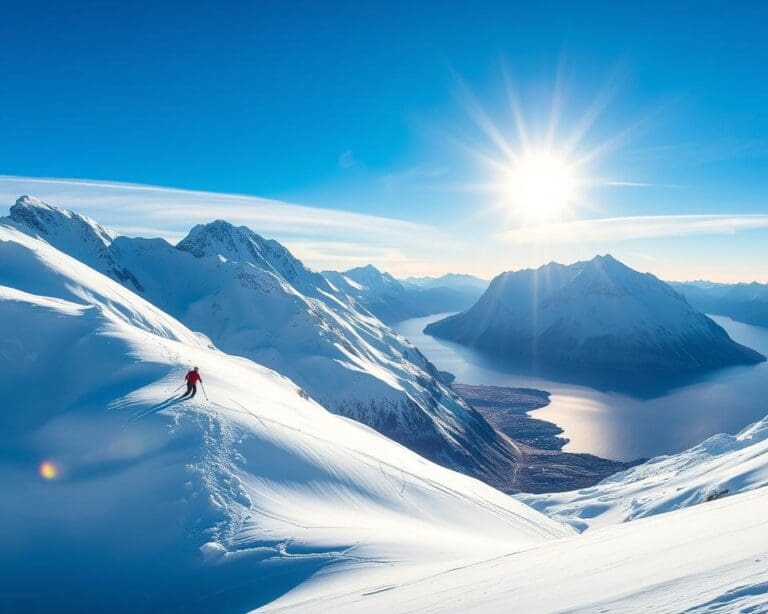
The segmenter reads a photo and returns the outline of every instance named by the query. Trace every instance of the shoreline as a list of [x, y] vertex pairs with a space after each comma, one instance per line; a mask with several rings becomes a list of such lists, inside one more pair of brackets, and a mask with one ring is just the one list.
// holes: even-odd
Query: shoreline
[[522, 460], [518, 475], [521, 486], [521, 492], [535, 494], [575, 490], [592, 486], [610, 476], [641, 463], [644, 459], [627, 462], [613, 460], [586, 453], [568, 453], [561, 450], [570, 440], [561, 436], [565, 431], [554, 423], [530, 416], [529, 412], [546, 407], [550, 402], [550, 393], [536, 389], [464, 384], [453, 381], [450, 385], [454, 392], [483, 417], [499, 434], [512, 440], [521, 451]]

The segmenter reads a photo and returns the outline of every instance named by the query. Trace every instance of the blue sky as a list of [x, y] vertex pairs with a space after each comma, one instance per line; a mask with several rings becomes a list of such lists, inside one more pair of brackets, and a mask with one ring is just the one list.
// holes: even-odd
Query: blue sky
[[[283, 240], [316, 267], [373, 263], [401, 274], [462, 270], [485, 275], [553, 260], [569, 261], [609, 251], [636, 267], [667, 277], [768, 281], [768, 84], [763, 75], [768, 56], [763, 29], [767, 10], [758, 3], [670, 2], [649, 3], [583, 2], [261, 2], [61, 3], [4, 1], [0, 7], [0, 175], [0, 194], [8, 201], [23, 190], [75, 208], [74, 194], [102, 221], [123, 228], [178, 236], [193, 222], [227, 215]], [[506, 163], [503, 145], [513, 152], [522, 149], [511, 106], [516, 102], [530, 141], [558, 153], [582, 126], [572, 157], [597, 153], [578, 170], [584, 184], [563, 215], [533, 229], [503, 208], [496, 165]], [[150, 192], [126, 188], [125, 183], [249, 195], [341, 213], [286, 208], [260, 199], [233, 199], [162, 190], [151, 194], [178, 208], [180, 218], [149, 218], [141, 204]], [[89, 179], [88, 184], [36, 183], [24, 178]], [[338, 217], [338, 224], [318, 223], [330, 215]], [[280, 210], [287, 214], [286, 222], [274, 222]], [[295, 222], [302, 210], [311, 223]]]

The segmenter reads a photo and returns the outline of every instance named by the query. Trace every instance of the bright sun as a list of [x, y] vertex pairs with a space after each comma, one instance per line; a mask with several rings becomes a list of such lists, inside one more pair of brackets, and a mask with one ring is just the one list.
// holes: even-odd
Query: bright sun
[[505, 180], [505, 191], [511, 205], [519, 216], [529, 223], [539, 223], [556, 221], [562, 218], [577, 197], [578, 179], [573, 167], [569, 165], [566, 159], [552, 152], [541, 151], [526, 153], [513, 163]]

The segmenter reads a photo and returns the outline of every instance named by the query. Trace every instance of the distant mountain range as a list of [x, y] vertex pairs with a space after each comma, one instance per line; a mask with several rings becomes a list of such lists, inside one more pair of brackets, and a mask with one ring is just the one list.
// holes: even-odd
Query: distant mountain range
[[410, 277], [403, 279], [404, 282], [424, 288], [430, 288], [439, 287], [469, 290], [474, 290], [480, 293], [484, 292], [487, 288], [489, 284], [489, 280], [466, 274], [449, 273], [439, 277]]
[[679, 292], [684, 295], [693, 306], [706, 313], [726, 316], [738, 321], [757, 326], [768, 327], [768, 285], [755, 282], [749, 283], [728, 284], [714, 283], [703, 281], [671, 282], [672, 286]]
[[389, 324], [411, 318], [427, 316], [435, 313], [460, 311], [469, 307], [476, 301], [488, 285], [487, 281], [467, 275], [449, 274], [439, 278], [412, 278], [401, 281], [371, 265], [367, 265], [342, 272], [324, 271], [323, 274], [336, 289], [347, 296], [359, 307], [369, 312], [385, 323]]
[[424, 330], [428, 334], [480, 349], [507, 359], [584, 369], [668, 371], [690, 371], [739, 364], [751, 364], [766, 360], [761, 354], [731, 340], [725, 330], [690, 304], [670, 286], [650, 274], [637, 272], [608, 255], [568, 266], [552, 263], [538, 269], [504, 273], [496, 277], [476, 304], [466, 311], [431, 324]]

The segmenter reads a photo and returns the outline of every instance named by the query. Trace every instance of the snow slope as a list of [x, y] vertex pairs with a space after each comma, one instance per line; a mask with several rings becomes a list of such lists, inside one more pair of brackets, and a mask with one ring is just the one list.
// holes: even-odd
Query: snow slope
[[763, 489], [630, 523], [599, 529], [523, 551], [458, 566], [447, 565], [442, 571], [426, 570], [418, 579], [382, 581], [377, 578], [353, 578], [339, 590], [323, 591], [323, 585], [305, 585], [260, 611], [267, 612], [302, 611], [383, 613], [402, 612], [574, 612], [595, 613], [659, 612], [663, 613], [768, 612], [768, 490]]
[[436, 370], [415, 347], [368, 314], [358, 310], [321, 275], [309, 270], [278, 242], [267, 240], [245, 227], [236, 228], [223, 220], [196, 226], [176, 247], [163, 240], [121, 237], [72, 212], [48, 205], [30, 197], [21, 197], [4, 223], [39, 237], [120, 282], [194, 330], [203, 332], [223, 351], [253, 359], [291, 378], [315, 400], [335, 413], [358, 420], [436, 462], [480, 478], [507, 491], [521, 490], [515, 479], [515, 468], [519, 455], [516, 447], [457, 397], [440, 379]]
[[[396, 573], [404, 580], [427, 569], [511, 550], [522, 550], [570, 533], [570, 529], [476, 480], [431, 463], [363, 425], [332, 414], [302, 395], [292, 381], [247, 359], [230, 356], [126, 288], [39, 240], [0, 224], [0, 395], [4, 405], [0, 414], [1, 548], [0, 611], [243, 611], [260, 606], [312, 578], [333, 587], [334, 577], [385, 577], [397, 561]], [[193, 401], [179, 402], [173, 391], [190, 365], [199, 365], [210, 401], [201, 390]], [[48, 460], [48, 473], [37, 475], [38, 464]]]
[[396, 611], [431, 612], [498, 612], [502, 611], [541, 612], [768, 612], [768, 435], [768, 417], [735, 435], [720, 434], [680, 454], [657, 458], [612, 477], [591, 488], [573, 492], [542, 495], [517, 495], [518, 499], [551, 516], [586, 532], [529, 549], [438, 571], [427, 570], [415, 580], [353, 578], [340, 590], [329, 590], [321, 584], [300, 586], [262, 611], [301, 611], [309, 607], [322, 611], [383, 613]]
[[466, 311], [429, 325], [424, 331], [429, 334], [481, 349], [508, 358], [536, 364], [559, 365], [573, 369], [624, 369], [654, 371], [689, 371], [738, 364], [752, 364], [766, 359], [758, 352], [734, 342], [720, 326], [690, 305], [681, 295], [652, 275], [638, 273], [609, 256], [598, 256], [592, 260], [568, 266], [552, 263], [539, 269], [505, 273], [495, 278], [486, 292], [474, 306]]
[[768, 417], [735, 435], [717, 434], [699, 445], [681, 453], [652, 459], [648, 462], [612, 476], [593, 487], [577, 491], [539, 495], [520, 495], [520, 499], [550, 516], [582, 529], [618, 523], [695, 505], [715, 499], [768, 486]]
[[[292, 381], [247, 359], [224, 354], [199, 335], [122, 286], [39, 240], [0, 224], [0, 421], [0, 518], [0, 611], [279, 611], [390, 612], [410, 611], [759, 612], [768, 609], [768, 494], [764, 457], [766, 425], [763, 421], [735, 437], [719, 436], [681, 455], [655, 460], [597, 488], [594, 493], [639, 487], [649, 498], [646, 517], [580, 533], [473, 479], [432, 464], [359, 423], [333, 415], [305, 396]], [[210, 400], [201, 392], [195, 400], [177, 403], [172, 391], [191, 364], [200, 366]], [[699, 500], [714, 487], [745, 491], [681, 509], [653, 514]], [[36, 471], [43, 460], [57, 469], [46, 479]], [[678, 502], [671, 499], [671, 487], [689, 489]], [[621, 511], [623, 494], [608, 504]]]

